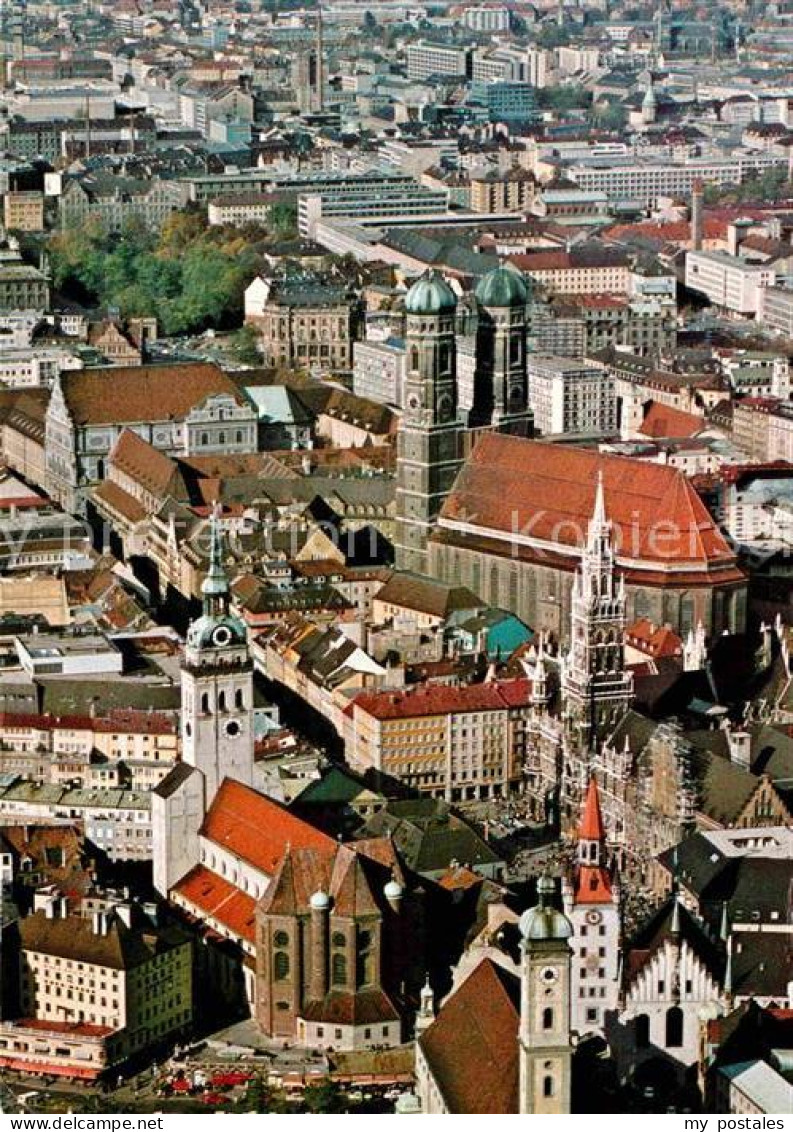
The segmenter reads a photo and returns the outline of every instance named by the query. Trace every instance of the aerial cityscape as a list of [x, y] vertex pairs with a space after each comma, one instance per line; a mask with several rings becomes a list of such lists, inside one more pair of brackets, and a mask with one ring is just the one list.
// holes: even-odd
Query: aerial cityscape
[[793, 1111], [793, 0], [3, 0], [0, 22], [0, 1109], [7, 1114], [727, 1114], [747, 1121]]

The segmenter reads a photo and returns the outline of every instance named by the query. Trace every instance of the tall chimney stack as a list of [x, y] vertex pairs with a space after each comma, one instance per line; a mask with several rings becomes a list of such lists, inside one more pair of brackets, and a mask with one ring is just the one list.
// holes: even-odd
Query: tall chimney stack
[[691, 205], [691, 249], [697, 251], [702, 249], [703, 233], [704, 188], [702, 180], [698, 178], [692, 184]]

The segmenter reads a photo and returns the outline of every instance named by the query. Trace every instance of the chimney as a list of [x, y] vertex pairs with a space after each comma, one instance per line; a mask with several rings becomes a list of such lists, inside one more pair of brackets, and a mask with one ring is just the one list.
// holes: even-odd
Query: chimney
[[748, 732], [735, 730], [729, 730], [726, 732], [731, 763], [732, 762], [745, 769], [749, 770], [751, 761], [750, 756], [751, 738]]
[[132, 905], [128, 903], [124, 903], [115, 906], [114, 910], [120, 919], [128, 929], [132, 929], [132, 916], [133, 912]]
[[691, 242], [692, 250], [701, 250], [703, 239], [704, 219], [703, 215], [704, 203], [704, 188], [702, 180], [698, 178], [693, 182], [691, 200]]

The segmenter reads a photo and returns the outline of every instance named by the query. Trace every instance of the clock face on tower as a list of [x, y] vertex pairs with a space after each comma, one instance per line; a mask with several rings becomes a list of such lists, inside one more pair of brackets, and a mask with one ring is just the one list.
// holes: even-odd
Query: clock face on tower
[[591, 910], [587, 912], [585, 919], [587, 923], [592, 925], [596, 925], [600, 923], [602, 918], [601, 913], [595, 910]]
[[213, 630], [212, 635], [212, 642], [214, 646], [221, 647], [228, 645], [232, 638], [232, 634], [229, 628], [223, 624]]
[[549, 966], [542, 969], [541, 974], [541, 978], [543, 982], [550, 985], [556, 982], [560, 976], [557, 968]]
[[227, 722], [225, 728], [226, 733], [229, 737], [233, 738], [239, 735], [241, 731], [240, 724], [236, 721], [232, 720]]

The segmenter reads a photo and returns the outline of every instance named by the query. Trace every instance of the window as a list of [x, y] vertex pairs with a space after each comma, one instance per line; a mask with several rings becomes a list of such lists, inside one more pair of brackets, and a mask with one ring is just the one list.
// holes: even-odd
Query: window
[[344, 933], [338, 931], [333, 933], [331, 941], [334, 948], [343, 948], [346, 944], [346, 937]]
[[649, 1022], [649, 1016], [645, 1014], [641, 1014], [636, 1017], [634, 1025], [635, 1027], [635, 1040], [636, 1048], [646, 1048], [649, 1044], [650, 1039]]
[[542, 1028], [545, 1030], [549, 1030], [553, 1029], [554, 1023], [554, 1013], [553, 1008], [547, 1007], [543, 1009], [542, 1020]]
[[543, 1096], [547, 1098], [553, 1097], [554, 1093], [554, 1080], [552, 1076], [546, 1075], [543, 1079]]
[[283, 951], [277, 951], [274, 955], [274, 962], [273, 967], [275, 980], [279, 981], [288, 978], [290, 969], [289, 955]]
[[666, 1024], [665, 1043], [667, 1048], [676, 1048], [683, 1045], [683, 1031], [684, 1017], [682, 1009], [677, 1006], [673, 1006], [667, 1011], [666, 1018]]
[[287, 947], [289, 943], [289, 936], [284, 930], [279, 930], [274, 933], [273, 939], [274, 945], [280, 948]]
[[344, 954], [337, 952], [332, 956], [331, 969], [331, 983], [336, 986], [344, 985], [347, 980], [347, 962]]

